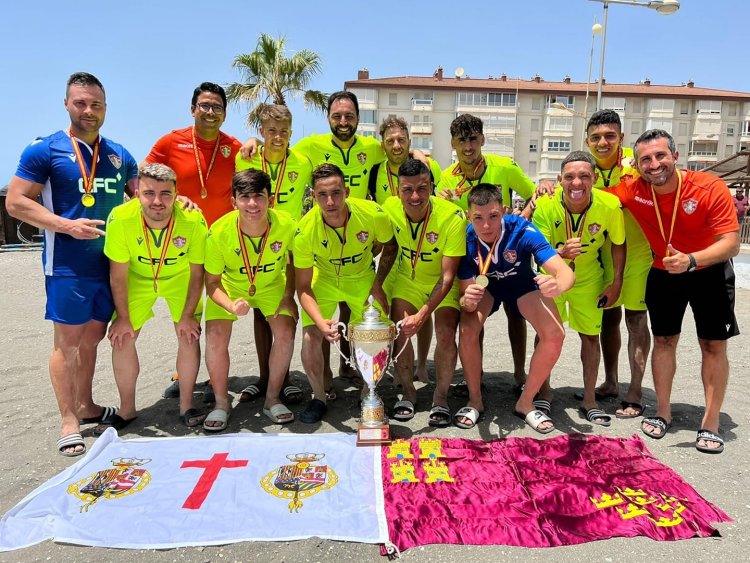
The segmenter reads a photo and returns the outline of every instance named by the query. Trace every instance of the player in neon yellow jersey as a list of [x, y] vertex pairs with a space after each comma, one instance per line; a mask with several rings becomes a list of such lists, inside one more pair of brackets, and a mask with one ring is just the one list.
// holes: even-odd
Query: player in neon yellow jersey
[[[456, 203], [464, 210], [468, 209], [467, 198], [472, 187], [480, 183], [488, 183], [500, 186], [504, 203], [512, 201], [511, 191], [518, 193], [525, 200], [529, 200], [534, 194], [536, 187], [511, 158], [492, 155], [483, 155], [482, 150], [485, 140], [482, 120], [469, 114], [463, 114], [454, 119], [450, 126], [451, 144], [457, 155], [458, 162], [443, 170], [437, 189], [439, 195]], [[515, 392], [519, 395], [526, 377], [525, 364], [527, 331], [524, 319], [516, 315], [507, 303], [503, 303], [508, 323], [508, 331], [514, 366]], [[454, 393], [459, 396], [468, 396], [464, 381], [456, 386]], [[532, 210], [528, 204], [521, 214], [525, 218], [529, 218]]]
[[177, 368], [180, 375], [180, 418], [188, 428], [200, 424], [206, 416], [192, 407], [192, 395], [200, 363], [200, 322], [202, 303], [204, 250], [207, 227], [201, 212], [186, 211], [176, 202], [176, 173], [164, 164], [147, 164], [139, 170], [139, 186], [136, 198], [113, 209], [108, 219], [104, 252], [110, 260], [110, 279], [117, 312], [108, 333], [113, 349], [112, 355], [113, 367], [121, 404], [119, 412], [95, 427], [94, 434], [100, 434], [110, 425], [119, 431], [136, 418], [135, 392], [139, 366], [136, 343], [141, 328], [153, 314], [152, 307], [159, 296], [167, 301], [178, 339]]
[[[312, 165], [307, 157], [289, 148], [289, 142], [292, 132], [292, 115], [288, 108], [282, 105], [267, 105], [260, 112], [260, 133], [265, 143], [250, 161], [243, 159], [238, 152], [236, 159], [236, 168], [238, 172], [250, 168], [262, 170], [270, 175], [272, 183], [272, 192], [269, 204], [271, 208], [286, 211], [297, 221], [302, 217], [304, 196], [311, 185]], [[254, 340], [258, 356], [259, 372], [258, 380], [244, 388], [240, 396], [240, 402], [251, 401], [265, 394], [269, 379], [268, 359], [271, 352], [272, 331], [260, 309], [254, 307]], [[281, 394], [283, 400], [289, 403], [301, 402], [303, 396], [300, 388], [290, 382], [287, 374]]]
[[275, 423], [283, 424], [294, 420], [293, 413], [281, 403], [280, 394], [293, 352], [297, 309], [294, 299], [294, 277], [292, 269], [287, 267], [296, 224], [291, 216], [283, 211], [270, 208], [272, 181], [262, 170], [248, 169], [235, 174], [232, 182], [233, 204], [236, 209], [219, 219], [211, 228], [206, 243], [206, 286], [209, 299], [206, 308], [207, 351], [206, 363], [216, 396], [216, 407], [203, 423], [207, 431], [220, 431], [226, 428], [230, 410], [228, 391], [229, 354], [228, 349], [234, 321], [248, 313], [251, 308], [258, 310], [266, 317], [271, 328], [273, 339], [269, 359], [270, 376], [268, 380], [263, 412]]
[[374, 202], [346, 197], [348, 193], [341, 170], [336, 165], [324, 164], [313, 170], [313, 194], [317, 205], [300, 220], [294, 243], [294, 259], [297, 293], [303, 312], [303, 334], [302, 357], [303, 366], [314, 392], [314, 397], [300, 417], [301, 421], [311, 423], [320, 421], [327, 410], [326, 397], [331, 384], [325, 373], [321, 345], [324, 338], [331, 343], [339, 340], [339, 333], [332, 318], [337, 307], [344, 303], [348, 305], [353, 319], [361, 318], [367, 298], [371, 293], [386, 311], [387, 300], [382, 290], [382, 279], [376, 285], [373, 260], [379, 246], [384, 246], [384, 254], [381, 258], [381, 271], [384, 260], [392, 263], [397, 248], [391, 224], [385, 212]]
[[[404, 118], [392, 116], [384, 119], [380, 127], [381, 145], [388, 160], [374, 165], [370, 174], [368, 190], [370, 197], [382, 206], [389, 197], [399, 197], [398, 188], [398, 169], [407, 159], [412, 157], [408, 127]], [[421, 382], [428, 383], [428, 378], [426, 364], [432, 339], [433, 329], [432, 319], [428, 318], [425, 322], [418, 335], [418, 357], [415, 375]], [[432, 176], [433, 190], [435, 182], [440, 178], [441, 172], [439, 165], [435, 160], [428, 157], [429, 169]]]
[[462, 211], [455, 205], [432, 195], [434, 187], [429, 169], [420, 160], [408, 159], [399, 169], [399, 198], [387, 198], [384, 209], [390, 217], [399, 249], [398, 265], [386, 280], [386, 291], [391, 301], [391, 315], [394, 321], [404, 321], [396, 343], [396, 350], [407, 347], [396, 363], [397, 372], [403, 389], [403, 399], [395, 404], [394, 417], [398, 420], [410, 420], [415, 414], [416, 390], [412, 381], [414, 354], [409, 338], [418, 332], [434, 311], [437, 340], [435, 356], [437, 385], [434, 391], [429, 420], [430, 426], [443, 427], [450, 425], [451, 415], [448, 406], [448, 392], [457, 361], [456, 330], [459, 322], [458, 287], [453, 281], [461, 258], [465, 253], [465, 219]]
[[[611, 425], [611, 417], [599, 408], [594, 395], [600, 359], [599, 338], [604, 307], [617, 301], [621, 291], [625, 259], [625, 245], [624, 221], [619, 200], [600, 190], [592, 190], [597, 177], [594, 158], [587, 152], [575, 150], [563, 160], [559, 180], [561, 184], [552, 197], [538, 199], [533, 223], [576, 273], [576, 279], [573, 287], [555, 299], [562, 321], [567, 320], [570, 327], [578, 332], [581, 339], [581, 356], [583, 368], [584, 394], [580, 409], [589, 422], [605, 426]], [[614, 277], [610, 284], [606, 278], [599, 256], [607, 240], [611, 241], [610, 251], [614, 269]], [[544, 397], [544, 389], [541, 399], [549, 400], [551, 396]]]

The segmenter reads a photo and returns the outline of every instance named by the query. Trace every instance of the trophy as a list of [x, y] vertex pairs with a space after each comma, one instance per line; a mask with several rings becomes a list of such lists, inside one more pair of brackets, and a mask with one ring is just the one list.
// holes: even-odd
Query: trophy
[[374, 298], [369, 296], [369, 305], [364, 312], [362, 320], [349, 325], [348, 330], [345, 324], [341, 322], [336, 325], [342, 329], [343, 337], [350, 342], [353, 358], [347, 358], [336, 344], [339, 353], [349, 365], [360, 373], [368, 386], [369, 392], [362, 400], [362, 413], [357, 432], [357, 446], [391, 444], [389, 423], [383, 402], [374, 390], [390, 365], [398, 356], [391, 358], [394, 343], [398, 335], [401, 322], [395, 324], [373, 306]]

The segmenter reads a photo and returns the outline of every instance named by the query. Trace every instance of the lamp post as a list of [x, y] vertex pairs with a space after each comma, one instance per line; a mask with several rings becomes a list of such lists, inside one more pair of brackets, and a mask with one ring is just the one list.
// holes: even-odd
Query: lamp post
[[610, 4], [618, 4], [643, 7], [656, 10], [660, 14], [665, 15], [669, 15], [673, 14], [679, 10], [680, 4], [679, 0], [645, 0], [641, 1], [637, 0], [589, 0], [603, 4], [604, 13], [602, 31], [602, 35], [599, 76], [597, 95], [597, 110], [601, 109], [602, 88], [603, 82], [606, 41], [608, 14], [608, 9]]

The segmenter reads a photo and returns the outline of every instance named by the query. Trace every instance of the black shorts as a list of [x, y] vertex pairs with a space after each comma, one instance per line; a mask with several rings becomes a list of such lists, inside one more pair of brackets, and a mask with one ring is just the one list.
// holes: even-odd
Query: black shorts
[[723, 341], [739, 334], [736, 318], [734, 314], [735, 288], [735, 276], [732, 262], [728, 261], [691, 272], [672, 274], [662, 269], [652, 268], [648, 275], [646, 291], [646, 302], [653, 336], [671, 336], [680, 334], [684, 315], [688, 304], [692, 309], [698, 338], [706, 340], [716, 340]]

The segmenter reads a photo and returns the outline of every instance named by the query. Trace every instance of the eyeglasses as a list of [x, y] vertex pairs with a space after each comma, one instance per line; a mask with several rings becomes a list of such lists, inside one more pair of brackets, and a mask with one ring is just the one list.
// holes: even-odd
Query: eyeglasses
[[201, 112], [208, 113], [212, 111], [216, 115], [224, 114], [225, 110], [223, 106], [219, 105], [215, 105], [204, 103], [199, 103], [195, 105]]

